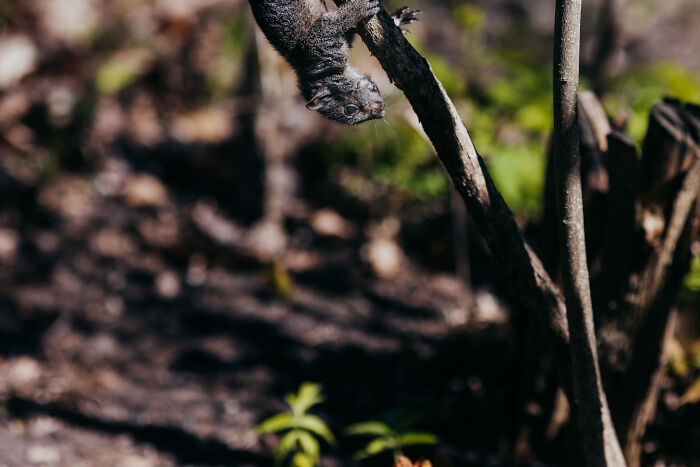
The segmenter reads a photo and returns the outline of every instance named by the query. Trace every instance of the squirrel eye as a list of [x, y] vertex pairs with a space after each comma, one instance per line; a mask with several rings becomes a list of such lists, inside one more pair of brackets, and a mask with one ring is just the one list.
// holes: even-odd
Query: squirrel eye
[[357, 110], [359, 110], [357, 106], [351, 104], [346, 106], [345, 107], [345, 113], [350, 116], [353, 115], [359, 111]]

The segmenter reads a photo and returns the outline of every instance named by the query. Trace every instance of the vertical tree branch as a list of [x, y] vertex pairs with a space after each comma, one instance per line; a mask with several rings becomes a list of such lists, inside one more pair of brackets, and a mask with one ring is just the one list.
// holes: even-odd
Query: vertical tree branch
[[583, 440], [587, 466], [624, 466], [625, 462], [612, 422], [601, 380], [597, 354], [589, 276], [586, 257], [580, 165], [578, 113], [578, 96], [581, 6], [581, 0], [556, 0], [554, 63], [554, 134], [553, 153], [557, 184], [557, 197], [562, 270], [568, 321], [578, 423]]

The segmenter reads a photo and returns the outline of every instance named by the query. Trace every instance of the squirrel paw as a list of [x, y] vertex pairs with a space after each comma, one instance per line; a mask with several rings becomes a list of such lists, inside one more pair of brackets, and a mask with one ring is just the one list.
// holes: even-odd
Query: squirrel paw
[[[420, 10], [413, 10], [406, 6], [397, 9], [393, 14], [392, 12], [391, 17], [397, 27], [420, 21], [420, 19], [416, 16], [423, 12]], [[410, 32], [402, 28], [401, 27], [401, 31], [405, 34], [410, 34]]]

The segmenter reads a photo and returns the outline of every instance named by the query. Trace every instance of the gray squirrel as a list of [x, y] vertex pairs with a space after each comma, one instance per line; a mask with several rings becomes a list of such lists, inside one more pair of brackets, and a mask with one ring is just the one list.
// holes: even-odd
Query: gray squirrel
[[[383, 118], [385, 105], [378, 88], [368, 75], [364, 75], [349, 65], [349, 50], [357, 24], [380, 12], [379, 0], [349, 0], [336, 10], [329, 10], [324, 0], [249, 0], [255, 19], [269, 41], [280, 53], [296, 72], [301, 92], [306, 101], [308, 109], [317, 111], [327, 118], [350, 125], [361, 123], [372, 119]], [[396, 11], [392, 17], [397, 26], [417, 21], [415, 15], [421, 12], [403, 7]]]

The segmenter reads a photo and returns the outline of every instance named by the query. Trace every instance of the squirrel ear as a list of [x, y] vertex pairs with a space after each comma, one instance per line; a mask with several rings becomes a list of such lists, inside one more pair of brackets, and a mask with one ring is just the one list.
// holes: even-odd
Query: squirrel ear
[[317, 110], [321, 108], [322, 104], [321, 104], [323, 99], [329, 95], [328, 93], [322, 91], [318, 91], [306, 105], [306, 108], [310, 110]]

